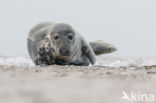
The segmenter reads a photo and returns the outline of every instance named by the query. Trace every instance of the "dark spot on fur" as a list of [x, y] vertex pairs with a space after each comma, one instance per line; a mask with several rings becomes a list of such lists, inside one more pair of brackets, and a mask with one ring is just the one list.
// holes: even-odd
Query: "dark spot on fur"
[[39, 58], [37, 60], [38, 63], [41, 64], [52, 65], [54, 62], [53, 63], [54, 59], [52, 53], [49, 51], [45, 51], [47, 50], [43, 47], [41, 48], [39, 48]]

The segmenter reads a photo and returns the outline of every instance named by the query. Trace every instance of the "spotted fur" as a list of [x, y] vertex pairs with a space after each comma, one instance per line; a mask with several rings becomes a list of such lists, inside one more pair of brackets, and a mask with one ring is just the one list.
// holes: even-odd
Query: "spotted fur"
[[[62, 23], [55, 23], [47, 22], [43, 22], [33, 27], [30, 31], [28, 37], [28, 51], [31, 58], [33, 62], [37, 65], [55, 65], [53, 64], [62, 65], [73, 65], [82, 66], [80, 65], [86, 66], [90, 64], [95, 64], [96, 60], [95, 54], [97, 55], [112, 52], [111, 47], [100, 42], [92, 42], [90, 43], [86, 42], [86, 41], [81, 34], [74, 30], [70, 25]], [[60, 49], [63, 50], [68, 50], [68, 55], [66, 55], [60, 54]], [[58, 35], [60, 36], [59, 40], [55, 40], [55, 36]], [[72, 39], [71, 39], [68, 37], [72, 35]]]

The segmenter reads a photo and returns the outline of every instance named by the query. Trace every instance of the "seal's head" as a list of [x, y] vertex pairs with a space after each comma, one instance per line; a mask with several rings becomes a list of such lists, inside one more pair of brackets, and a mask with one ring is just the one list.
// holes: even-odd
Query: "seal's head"
[[55, 53], [57, 57], [59, 57], [66, 58], [73, 54], [74, 48], [76, 41], [76, 34], [71, 26], [67, 24], [62, 23], [58, 23], [60, 24], [57, 24], [54, 26], [52, 32], [51, 30], [50, 39], [51, 37], [51, 42], [55, 50]]

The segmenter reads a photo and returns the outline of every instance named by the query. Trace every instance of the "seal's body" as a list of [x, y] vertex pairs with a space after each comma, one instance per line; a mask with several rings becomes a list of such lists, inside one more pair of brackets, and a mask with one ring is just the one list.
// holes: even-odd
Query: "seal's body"
[[96, 59], [95, 55], [99, 55], [112, 52], [116, 50], [116, 48], [111, 45], [106, 43], [102, 41], [99, 41], [87, 43], [85, 39], [83, 38], [81, 34], [74, 30], [70, 25], [62, 23], [42, 22], [44, 23], [41, 23], [32, 28], [28, 36], [28, 48], [29, 54], [31, 58], [36, 65], [55, 65], [53, 64], [62, 65], [77, 65], [79, 66], [84, 65], [84, 66], [95, 63]]

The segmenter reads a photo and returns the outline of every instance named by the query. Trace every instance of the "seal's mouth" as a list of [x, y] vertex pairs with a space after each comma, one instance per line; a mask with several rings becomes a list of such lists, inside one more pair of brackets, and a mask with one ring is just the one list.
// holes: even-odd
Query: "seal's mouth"
[[56, 58], [62, 59], [66, 59], [69, 58], [70, 54], [69, 56], [65, 55], [67, 56], [60, 55], [56, 55]]

